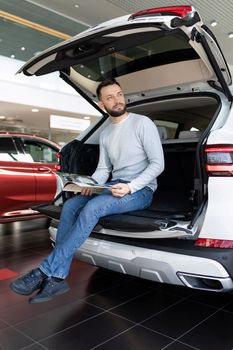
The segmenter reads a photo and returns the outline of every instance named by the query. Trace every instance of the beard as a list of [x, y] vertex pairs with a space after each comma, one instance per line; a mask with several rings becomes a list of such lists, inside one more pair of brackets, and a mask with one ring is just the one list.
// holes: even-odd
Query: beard
[[119, 117], [126, 113], [126, 105], [124, 104], [119, 104], [123, 107], [122, 108], [117, 110], [111, 109], [109, 109], [105, 107], [105, 109], [110, 116], [113, 117]]

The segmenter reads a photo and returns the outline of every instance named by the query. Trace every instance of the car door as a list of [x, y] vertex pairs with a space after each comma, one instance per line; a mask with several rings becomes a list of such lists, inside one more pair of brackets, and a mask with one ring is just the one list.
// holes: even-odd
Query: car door
[[35, 204], [48, 202], [52, 201], [56, 193], [57, 187], [57, 177], [56, 173], [57, 159], [56, 155], [59, 149], [47, 143], [35, 138], [31, 138], [24, 136], [26, 137], [21, 137], [21, 140], [25, 155], [30, 156], [32, 160], [31, 166], [33, 170], [35, 179]]
[[27, 209], [35, 202], [36, 194], [36, 183], [34, 171], [30, 162], [29, 156], [27, 156], [19, 151], [13, 138], [9, 136], [9, 137], [0, 137], [0, 216], [11, 216], [11, 212], [22, 209]]

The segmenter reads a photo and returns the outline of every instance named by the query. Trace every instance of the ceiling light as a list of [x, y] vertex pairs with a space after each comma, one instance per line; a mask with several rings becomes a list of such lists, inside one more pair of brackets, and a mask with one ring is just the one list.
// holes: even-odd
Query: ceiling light
[[21, 47], [21, 50], [24, 51], [25, 51], [25, 47]]
[[15, 54], [14, 56], [13, 54], [9, 57], [14, 58], [15, 58]]
[[2, 120], [6, 119], [6, 116], [2, 115], [0, 115], [0, 119]]
[[212, 21], [210, 22], [212, 23], [210, 23], [212, 27], [218, 26], [217, 25], [218, 23], [214, 20]]
[[76, 8], [79, 8], [80, 6], [80, 5], [76, 3], [77, 4], [74, 4], [75, 9]]
[[39, 109], [35, 108], [32, 108], [31, 111], [35, 113], [39, 112]]
[[233, 38], [233, 33], [229, 33], [228, 36], [229, 38]]
[[85, 121], [86, 120], [90, 120], [90, 117], [88, 116], [84, 116]]

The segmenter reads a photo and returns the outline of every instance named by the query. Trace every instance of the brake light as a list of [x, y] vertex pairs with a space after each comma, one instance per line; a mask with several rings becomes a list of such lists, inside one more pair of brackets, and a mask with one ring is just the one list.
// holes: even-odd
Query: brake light
[[205, 149], [206, 157], [206, 170], [209, 176], [233, 176], [233, 145], [215, 145], [211, 146], [207, 146]]
[[57, 165], [56, 163], [55, 168], [56, 171], [60, 171], [61, 169], [61, 167], [58, 163]]
[[177, 16], [182, 17], [182, 18], [187, 16], [189, 12], [192, 12], [192, 6], [170, 6], [172, 7], [168, 7], [154, 8], [140, 11], [133, 14], [129, 17], [129, 21], [138, 17], [150, 16], [154, 16], [158, 15], [163, 16]]
[[56, 156], [59, 160], [61, 156], [60, 152], [59, 151], [58, 153], [57, 151]]
[[223, 240], [207, 238], [198, 238], [195, 242], [195, 246], [203, 247], [214, 248], [233, 248], [233, 240]]

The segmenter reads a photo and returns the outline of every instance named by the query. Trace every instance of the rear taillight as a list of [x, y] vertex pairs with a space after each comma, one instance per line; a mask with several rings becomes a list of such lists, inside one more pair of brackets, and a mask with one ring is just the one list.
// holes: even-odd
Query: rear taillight
[[206, 158], [206, 170], [209, 176], [233, 176], [233, 145], [211, 145], [213, 146], [208, 146], [205, 148]]
[[195, 242], [195, 244], [193, 245], [200, 247], [217, 248], [233, 248], [233, 240], [223, 240], [207, 238], [198, 238]]
[[155, 15], [162, 16], [177, 16], [182, 17], [182, 18], [187, 16], [189, 12], [192, 12], [192, 6], [172, 6], [170, 7], [154, 8], [140, 11], [131, 15], [129, 19], [130, 20], [132, 20], [138, 17], [153, 16], [157, 16]]
[[55, 168], [56, 171], [60, 171], [61, 169], [61, 167], [58, 163], [57, 165], [56, 163]]
[[56, 156], [58, 159], [59, 160], [61, 156], [61, 154], [62, 153], [58, 152], [57, 151]]

